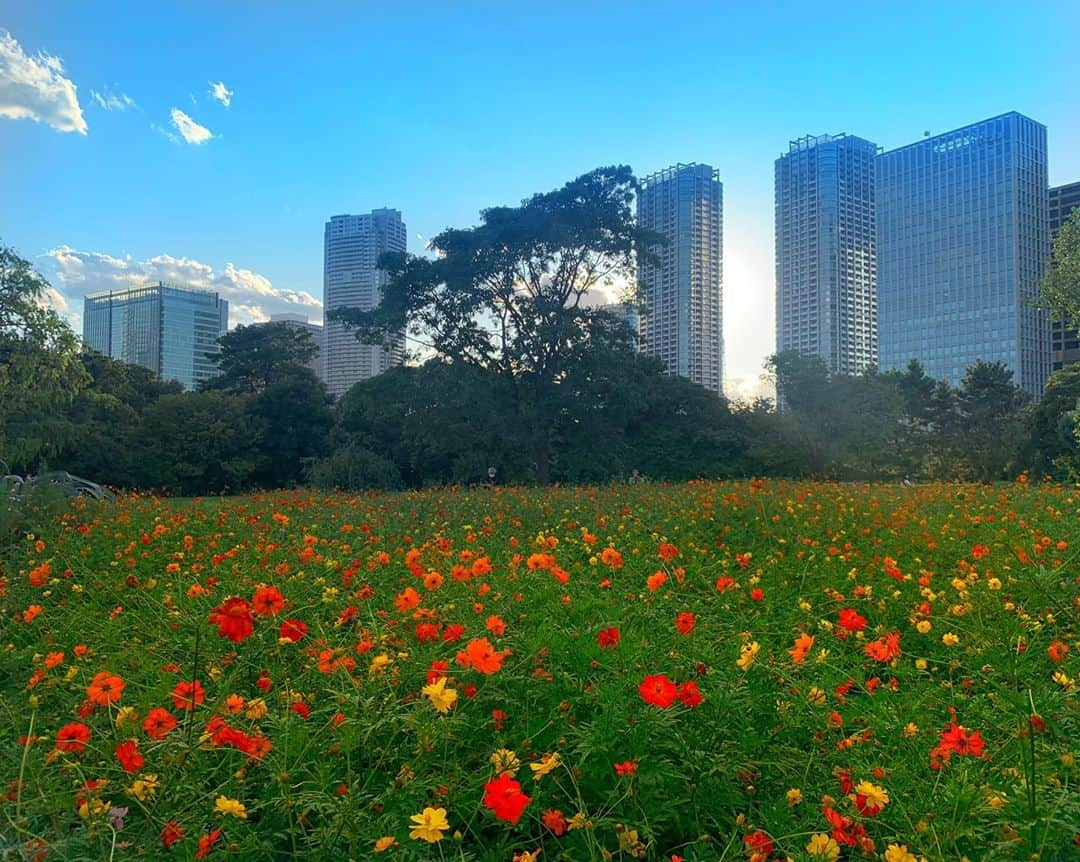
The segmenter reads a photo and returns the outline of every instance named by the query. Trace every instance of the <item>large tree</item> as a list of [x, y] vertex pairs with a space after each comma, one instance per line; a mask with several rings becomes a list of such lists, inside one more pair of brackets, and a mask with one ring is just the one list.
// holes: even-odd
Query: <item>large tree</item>
[[1080, 321], [1080, 208], [1076, 208], [1071, 213], [1055, 239], [1052, 265], [1040, 285], [1040, 303], [1056, 316], [1073, 321]]
[[390, 276], [375, 310], [339, 309], [329, 315], [356, 328], [357, 337], [369, 343], [381, 343], [404, 329], [429, 346], [440, 359], [469, 364], [498, 374], [510, 389], [515, 420], [526, 426], [536, 479], [544, 485], [551, 480], [551, 450], [563, 395], [560, 390], [567, 372], [595, 342], [612, 338], [610, 315], [601, 315], [586, 302], [589, 291], [617, 279], [632, 280], [636, 256], [662, 239], [637, 227], [632, 209], [637, 184], [629, 166], [596, 169], [549, 193], [535, 195], [516, 207], [496, 207], [482, 211], [480, 226], [446, 230], [429, 243], [435, 258], [393, 253], [382, 256], [380, 264]]
[[204, 388], [225, 390], [238, 394], [256, 394], [268, 388], [288, 375], [292, 369], [309, 365], [318, 354], [319, 346], [307, 330], [276, 321], [257, 325], [239, 326], [219, 337], [220, 352], [212, 355], [220, 370], [219, 375], [204, 382]]
[[60, 410], [88, 383], [88, 376], [79, 360], [80, 340], [58, 313], [49, 306], [49, 283], [11, 248], [0, 247], [0, 455], [13, 468], [34, 469], [69, 438], [71, 429]]

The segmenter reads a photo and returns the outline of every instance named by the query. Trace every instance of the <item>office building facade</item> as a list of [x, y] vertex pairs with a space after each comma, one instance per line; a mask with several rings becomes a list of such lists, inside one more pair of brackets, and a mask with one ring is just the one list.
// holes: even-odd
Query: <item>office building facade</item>
[[851, 135], [806, 136], [790, 143], [788, 151], [775, 161], [776, 350], [821, 356], [831, 372], [856, 375], [877, 364], [877, 331], [875, 189], [876, 144]]
[[669, 373], [686, 377], [721, 395], [723, 391], [723, 302], [722, 297], [723, 189], [716, 170], [703, 164], [679, 164], [644, 178], [638, 195], [637, 214], [639, 226], [664, 235], [670, 242], [651, 248], [652, 254], [639, 260], [638, 285], [642, 300], [642, 313], [639, 326], [639, 350], [660, 359]]
[[959, 385], [968, 367], [978, 360], [1001, 361], [1014, 371], [1014, 383], [1038, 399], [1050, 370], [1050, 327], [1046, 315], [1029, 304], [1045, 271], [1049, 250], [1046, 127], [1013, 111], [879, 155], [876, 166], [878, 308], [880, 368], [902, 370], [913, 357], [921, 361], [928, 375]]
[[[376, 209], [365, 215], [334, 215], [325, 225], [324, 242], [324, 308], [327, 313], [341, 307], [354, 307], [369, 311], [379, 303], [387, 275], [376, 266], [379, 258], [384, 252], [405, 252], [407, 247], [406, 228], [399, 211], [391, 209]], [[404, 333], [380, 345], [362, 344], [345, 324], [328, 319], [324, 329], [324, 378], [332, 395], [339, 397], [358, 381], [373, 377], [404, 360]]]
[[166, 380], [177, 380], [190, 390], [219, 373], [214, 357], [219, 351], [218, 339], [228, 330], [228, 303], [215, 292], [190, 288], [158, 281], [122, 290], [93, 293], [84, 298], [83, 339], [93, 349], [116, 359], [150, 368]]
[[[1080, 331], [1076, 323], [1058, 318], [1052, 321], [1051, 336], [1051, 370], [1056, 371], [1067, 365], [1080, 361]], [[1049, 228], [1052, 242], [1073, 210], [1080, 208], [1080, 182], [1049, 188]]]

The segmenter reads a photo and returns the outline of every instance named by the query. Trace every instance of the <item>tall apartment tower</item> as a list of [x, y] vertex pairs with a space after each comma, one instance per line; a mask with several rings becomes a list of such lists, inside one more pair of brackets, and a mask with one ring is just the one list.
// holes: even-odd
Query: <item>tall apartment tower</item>
[[110, 357], [149, 368], [166, 380], [177, 380], [190, 390], [219, 373], [214, 356], [221, 350], [217, 340], [228, 330], [228, 302], [213, 291], [201, 290], [158, 281], [117, 291], [103, 291], [84, 297], [83, 339], [91, 348]]
[[[1080, 362], [1080, 332], [1075, 322], [1059, 319], [1052, 321], [1051, 340], [1051, 370], [1055, 371], [1075, 362]], [[1053, 240], [1074, 209], [1080, 208], [1080, 182], [1049, 188], [1049, 231]]]
[[903, 368], [912, 357], [921, 360], [927, 374], [957, 385], [976, 360], [1001, 361], [1013, 370], [1015, 384], [1039, 399], [1050, 370], [1050, 327], [1046, 315], [1029, 304], [1044, 273], [1049, 251], [1046, 127], [1014, 111], [878, 155], [876, 168], [879, 352], [882, 370]]
[[688, 378], [721, 395], [723, 390], [722, 275], [723, 189], [716, 170], [703, 164], [679, 164], [642, 179], [636, 208], [639, 226], [664, 235], [670, 242], [652, 248], [655, 259], [639, 261], [638, 284], [643, 300], [643, 314], [639, 326], [640, 351], [661, 359], [669, 373]]
[[[377, 268], [378, 259], [384, 252], [405, 252], [407, 247], [406, 228], [399, 211], [391, 209], [376, 209], [365, 215], [335, 215], [325, 224], [324, 247], [324, 308], [326, 312], [343, 307], [354, 307], [369, 311], [380, 302], [382, 288], [387, 279], [386, 272]], [[404, 353], [404, 336], [398, 337], [382, 345], [366, 345], [357, 340], [354, 332], [340, 322], [328, 321], [324, 328], [324, 357], [325, 379], [330, 393], [339, 397], [358, 381], [372, 377], [403, 361]]]
[[877, 290], [874, 165], [878, 146], [859, 137], [842, 134], [803, 137], [790, 143], [789, 150], [775, 161], [776, 348], [778, 352], [791, 351], [820, 356], [833, 373], [856, 375], [877, 364]]

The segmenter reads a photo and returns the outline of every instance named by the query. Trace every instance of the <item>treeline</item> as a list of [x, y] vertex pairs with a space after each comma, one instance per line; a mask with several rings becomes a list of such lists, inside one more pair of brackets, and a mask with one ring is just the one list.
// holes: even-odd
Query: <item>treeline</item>
[[[763, 475], [849, 480], [958, 479], [993, 481], [1021, 474], [1080, 482], [1080, 365], [1054, 373], [1043, 400], [1035, 405], [1014, 384], [1011, 372], [1001, 364], [976, 363], [957, 388], [927, 377], [916, 362], [901, 372], [830, 375], [819, 359], [783, 353], [769, 360], [782, 409], [767, 401], [739, 407], [684, 379], [665, 375], [657, 362], [633, 352], [626, 319], [588, 302], [589, 292], [617, 282], [633, 283], [637, 265], [652, 266], [665, 239], [636, 225], [633, 206], [638, 185], [628, 166], [594, 169], [550, 193], [534, 195], [519, 206], [485, 209], [477, 227], [445, 230], [429, 243], [433, 256], [385, 254], [378, 264], [388, 275], [375, 309], [336, 309], [329, 316], [347, 323], [361, 340], [378, 345], [404, 332], [425, 343], [431, 358], [420, 366], [401, 367], [356, 385], [335, 405], [311, 368], [315, 347], [308, 334], [281, 323], [237, 328], [221, 338], [220, 373], [202, 392], [184, 392], [144, 370], [84, 352], [71, 328], [44, 302], [50, 286], [13, 250], [0, 248], [0, 457], [20, 472], [60, 469], [117, 487], [158, 489], [185, 495], [312, 484], [327, 488], [405, 488], [485, 481], [492, 466], [498, 483], [600, 483], [632, 475], [668, 480]], [[1042, 297], [1056, 314], [1080, 320], [1080, 209], [1060, 232]]]

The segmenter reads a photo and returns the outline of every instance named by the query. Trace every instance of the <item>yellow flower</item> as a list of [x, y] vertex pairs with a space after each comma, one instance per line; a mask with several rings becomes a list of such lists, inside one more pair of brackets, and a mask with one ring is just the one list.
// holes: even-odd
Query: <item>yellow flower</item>
[[917, 857], [909, 851], [906, 845], [889, 844], [884, 855], [885, 862], [918, 862]]
[[123, 706], [118, 709], [115, 719], [115, 723], [117, 727], [121, 727], [125, 723], [134, 721], [138, 719], [138, 714], [135, 708], [130, 706]]
[[144, 802], [154, 797], [159, 784], [158, 779], [156, 774], [147, 774], [135, 780], [128, 789], [128, 793], [139, 801]]
[[955, 646], [960, 642], [960, 638], [955, 633], [947, 632], [941, 638], [942, 643], [947, 646]]
[[988, 588], [992, 591], [996, 591], [1000, 590], [1002, 585], [1000, 579], [994, 577], [988, 578], [987, 584]]
[[422, 840], [432, 843], [440, 841], [443, 836], [443, 832], [447, 831], [449, 827], [445, 808], [437, 808], [427, 807], [419, 814], [414, 815], [410, 818], [413, 825], [410, 831], [410, 838], [416, 840]]
[[533, 772], [534, 778], [539, 779], [548, 774], [562, 764], [558, 753], [550, 753], [544, 755], [539, 762], [530, 763], [530, 768]]
[[786, 793], [787, 804], [791, 807], [794, 807], [800, 804], [803, 800], [803, 796], [801, 790], [797, 788], [791, 788]]
[[858, 783], [854, 789], [857, 795], [864, 797], [868, 806], [876, 808], [883, 808], [890, 801], [887, 791], [883, 788], [868, 781], [864, 780]]
[[926, 634], [931, 631], [932, 626], [930, 620], [921, 620], [916, 624], [917, 631], [921, 634]]
[[374, 676], [381, 674], [393, 661], [387, 654], [380, 654], [371, 661], [369, 668], [369, 675]]
[[904, 728], [904, 737], [912, 737], [918, 734], [919, 730], [918, 725], [910, 721]]
[[215, 802], [215, 813], [222, 815], [230, 815], [242, 819], [246, 819], [247, 815], [246, 808], [243, 803], [238, 800], [228, 798], [223, 795], [218, 797]]
[[376, 840], [374, 847], [375, 852], [379, 853], [387, 851], [397, 844], [396, 839], [392, 836], [383, 836]]
[[915, 661], [916, 668], [921, 671], [926, 671], [928, 664], [926, 660], [927, 659], [919, 658]]
[[742, 645], [740, 649], [740, 656], [735, 663], [746, 672], [753, 663], [760, 650], [759, 642], [754, 641]]
[[840, 852], [840, 848], [836, 840], [824, 833], [816, 833], [811, 838], [809, 842], [806, 846], [806, 850], [808, 854], [815, 857], [820, 857], [829, 860], [834, 860], [838, 859]]
[[809, 702], [813, 705], [819, 706], [825, 703], [826, 697], [824, 690], [816, 686], [812, 686], [809, 691], [807, 697]]
[[245, 715], [248, 719], [257, 720], [265, 716], [269, 710], [264, 699], [260, 698], [255, 698], [247, 702]]
[[440, 677], [437, 681], [422, 688], [422, 693], [428, 697], [433, 707], [441, 714], [447, 714], [458, 698], [457, 690], [446, 688], [447, 677]]
[[520, 762], [515, 753], [511, 750], [503, 748], [497, 750], [490, 756], [489, 760], [495, 771], [496, 777], [500, 777], [504, 775], [513, 775], [520, 767]]

